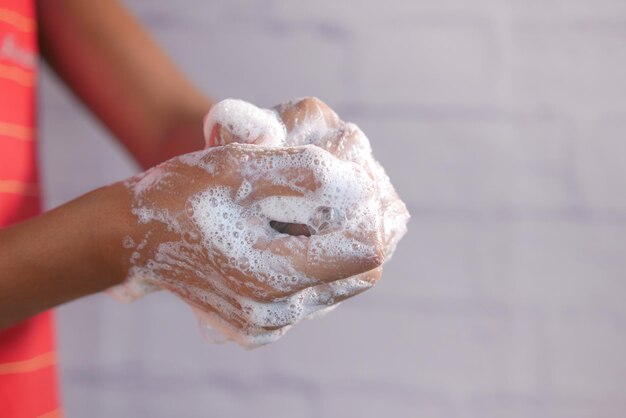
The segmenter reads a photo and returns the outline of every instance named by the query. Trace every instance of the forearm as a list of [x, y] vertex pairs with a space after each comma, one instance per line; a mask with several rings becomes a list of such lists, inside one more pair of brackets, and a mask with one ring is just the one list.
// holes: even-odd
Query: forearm
[[21, 320], [68, 301], [103, 290], [123, 280], [123, 261], [115, 259], [119, 253], [128, 211], [125, 201], [127, 192], [123, 186], [117, 185], [96, 190], [34, 219], [0, 230], [0, 330]]
[[212, 104], [178, 69], [141, 26], [117, 0], [62, 0], [62, 1], [38, 1], [38, 20], [42, 53], [47, 61], [60, 77], [122, 143], [145, 169], [177, 155], [201, 149], [203, 145], [202, 119]]

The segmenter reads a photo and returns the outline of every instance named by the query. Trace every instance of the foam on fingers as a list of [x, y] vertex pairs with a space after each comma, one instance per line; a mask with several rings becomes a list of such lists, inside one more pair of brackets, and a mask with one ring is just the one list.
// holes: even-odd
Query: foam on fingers
[[204, 131], [207, 147], [220, 146], [235, 142], [244, 143], [254, 143], [258, 145], [273, 146], [280, 146], [284, 144], [285, 138], [285, 127], [274, 111], [260, 108], [244, 101], [233, 99], [226, 99], [214, 105], [205, 119]]
[[[156, 286], [174, 292], [193, 307], [206, 337], [214, 341], [233, 340], [246, 347], [253, 347], [271, 342], [282, 336], [292, 325], [321, 311], [327, 311], [337, 303], [370, 288], [378, 278], [380, 265], [390, 257], [397, 242], [405, 232], [408, 215], [383, 170], [373, 158], [367, 137], [353, 124], [343, 122], [321, 101], [309, 98], [286, 103], [273, 110], [262, 109], [240, 100], [228, 99], [213, 106], [205, 121], [206, 151], [185, 155], [176, 159], [177, 164], [164, 165], [128, 182], [135, 198], [134, 212], [141, 224], [152, 227], [143, 239], [132, 245], [131, 268], [124, 293], [135, 297]], [[201, 181], [175, 171], [183, 166], [211, 179]], [[166, 230], [167, 239], [155, 239], [153, 231]]]

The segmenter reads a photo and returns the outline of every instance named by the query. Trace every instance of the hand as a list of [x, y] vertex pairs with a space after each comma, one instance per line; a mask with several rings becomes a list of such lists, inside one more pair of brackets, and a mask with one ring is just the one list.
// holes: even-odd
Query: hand
[[[355, 124], [342, 121], [330, 107], [317, 98], [310, 97], [292, 101], [287, 101], [275, 107], [275, 113], [246, 103], [231, 99], [220, 102], [212, 110], [205, 125], [205, 134], [208, 146], [222, 145], [235, 142], [255, 144], [265, 146], [282, 146], [291, 147], [305, 145], [313, 145], [327, 151], [340, 160], [352, 162], [364, 168], [375, 183], [376, 197], [380, 204], [381, 226], [386, 261], [390, 259], [398, 242], [405, 233], [409, 214], [406, 207], [397, 194], [383, 168], [373, 157], [369, 141], [365, 135]], [[230, 121], [236, 114], [237, 105], [243, 104], [247, 119], [252, 121], [244, 132], [237, 132]], [[297, 233], [298, 225], [283, 225], [285, 233]], [[265, 129], [254, 128], [259, 126]]]
[[[271, 341], [284, 333], [287, 327], [305, 316], [363, 291], [373, 285], [370, 277], [350, 278], [379, 267], [383, 259], [379, 233], [374, 227], [322, 231], [314, 235], [292, 236], [273, 230], [271, 222], [305, 224], [329, 203], [347, 216], [359, 216], [353, 208], [369, 208], [374, 188], [370, 178], [361, 167], [332, 158], [327, 152], [313, 146], [269, 149], [250, 145], [232, 144], [175, 158], [129, 181], [127, 185], [134, 195], [134, 212], [140, 221], [136, 233], [125, 241], [130, 252], [129, 279], [125, 289], [117, 288], [118, 297], [123, 290], [129, 298], [141, 295], [147, 288], [164, 288], [174, 292], [201, 312], [204, 319], [243, 344], [253, 345]], [[336, 192], [341, 198], [331, 202], [327, 196]]]
[[[129, 182], [136, 201], [134, 212], [146, 226], [139, 241], [128, 239], [127, 246], [134, 248], [128, 283], [124, 290], [128, 299], [145, 293], [146, 287], [170, 289], [191, 304], [202, 321], [220, 329], [223, 334], [246, 345], [257, 345], [275, 340], [300, 319], [368, 289], [379, 279], [385, 247], [389, 249], [398, 241], [392, 233], [384, 231], [383, 205], [391, 207], [384, 199], [392, 201], [381, 185], [393, 192], [383, 171], [372, 158], [367, 139], [354, 125], [341, 122], [329, 108], [315, 99], [306, 99], [297, 103], [283, 105], [277, 109], [286, 129], [274, 114], [248, 105], [247, 127], [231, 123], [222, 103], [213, 110], [222, 116], [208, 118], [207, 144], [224, 146], [176, 158]], [[395, 193], [398, 207], [405, 210]], [[280, 148], [266, 148], [268, 142]], [[403, 218], [394, 221], [406, 221], [406, 210]], [[240, 145], [236, 143], [252, 143], [257, 145]], [[326, 125], [319, 123], [323, 117]]]

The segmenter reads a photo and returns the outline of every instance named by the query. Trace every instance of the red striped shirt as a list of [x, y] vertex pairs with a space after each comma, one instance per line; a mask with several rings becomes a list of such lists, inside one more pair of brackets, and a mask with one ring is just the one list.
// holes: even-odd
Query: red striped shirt
[[[34, 0], [0, 0], [0, 228], [39, 214], [41, 206], [36, 158], [35, 123], [36, 119], [35, 108], [36, 64], [37, 48], [35, 5]], [[60, 417], [57, 390], [56, 363], [52, 313], [46, 312], [0, 333], [0, 418]]]

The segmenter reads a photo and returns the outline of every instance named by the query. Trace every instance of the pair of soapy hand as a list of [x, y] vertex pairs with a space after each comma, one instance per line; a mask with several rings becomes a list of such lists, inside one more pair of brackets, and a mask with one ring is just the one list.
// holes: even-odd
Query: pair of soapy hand
[[353, 124], [344, 122], [324, 103], [313, 97], [281, 104], [272, 110], [261, 109], [242, 101], [226, 100], [215, 105], [205, 121], [206, 149], [174, 158], [128, 181], [127, 185], [133, 196], [133, 213], [138, 217], [139, 231], [123, 241], [129, 256], [129, 273], [125, 284], [112, 289], [113, 295], [124, 300], [133, 300], [153, 290], [164, 289], [172, 291], [193, 307], [207, 336], [214, 340], [233, 340], [249, 348], [274, 341], [300, 320], [328, 310], [340, 302], [372, 287], [380, 277], [382, 263], [389, 259], [406, 228], [409, 215], [382, 168], [373, 158], [367, 137]]

